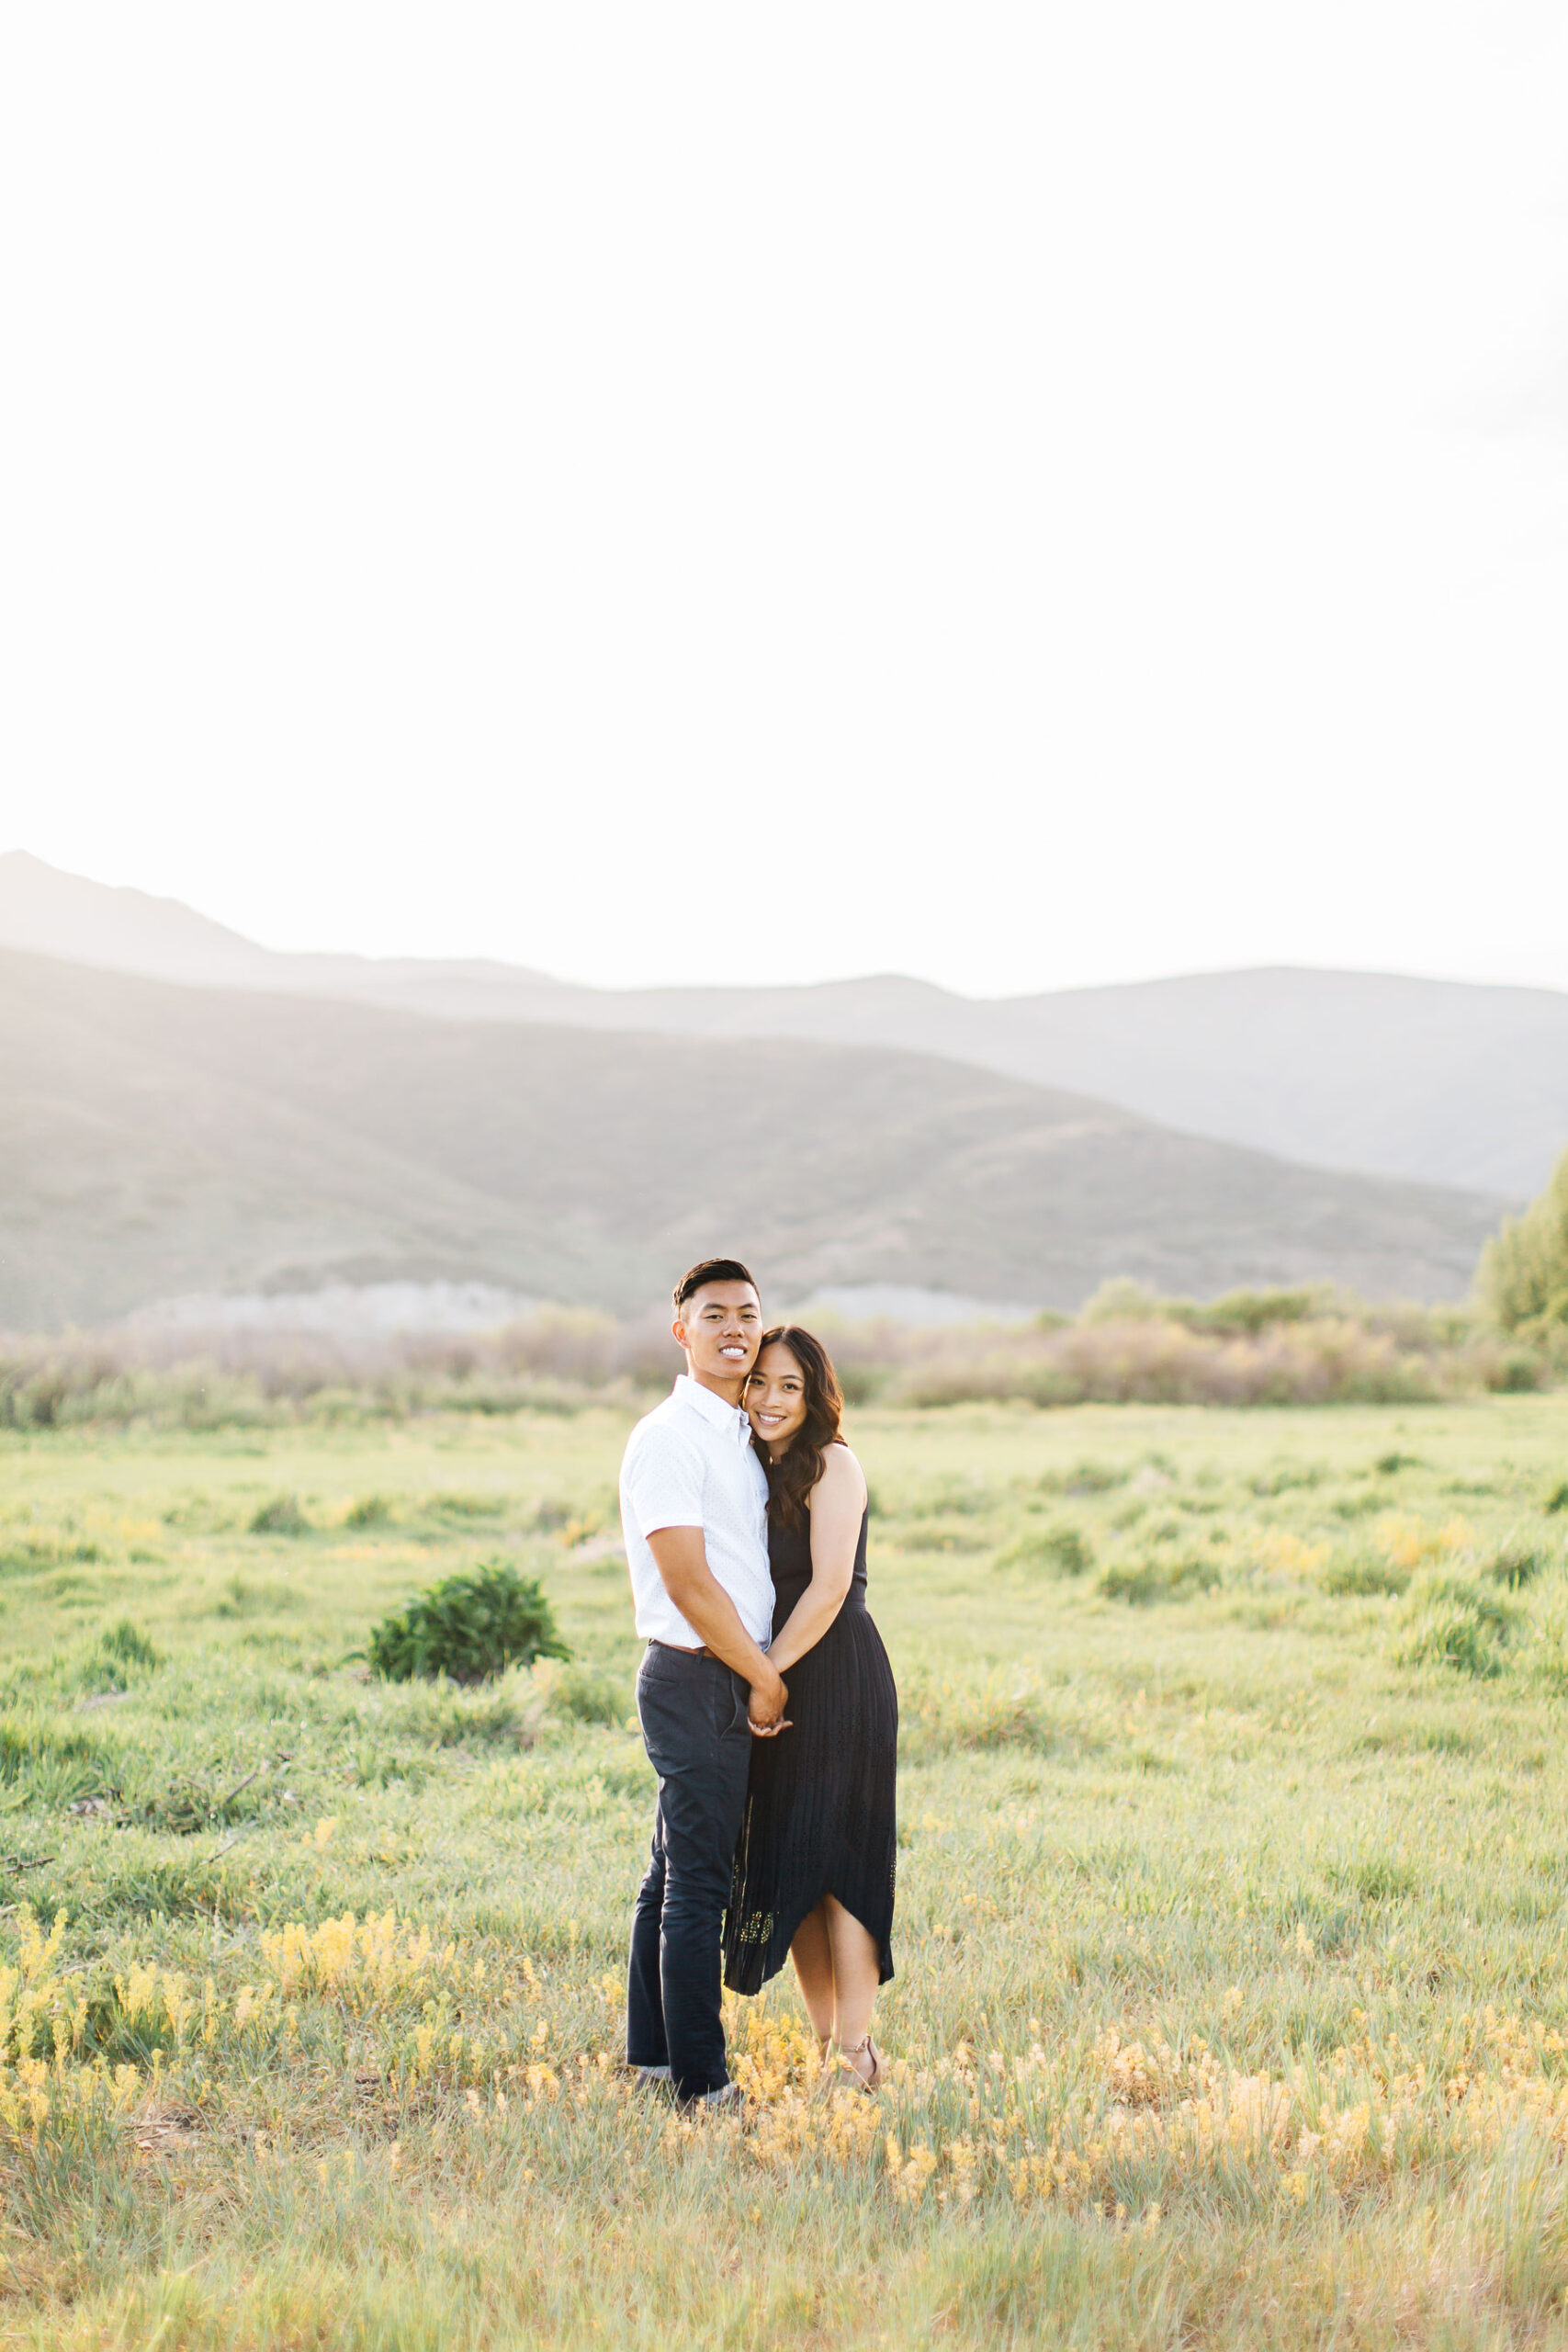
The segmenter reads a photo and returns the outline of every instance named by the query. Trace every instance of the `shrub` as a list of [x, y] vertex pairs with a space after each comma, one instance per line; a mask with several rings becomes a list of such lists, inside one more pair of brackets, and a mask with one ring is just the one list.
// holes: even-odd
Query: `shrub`
[[[1541, 1321], [1538, 1300], [1499, 1308], [1483, 1327], [1459, 1309], [1371, 1305], [1326, 1284], [1232, 1294], [1204, 1305], [1122, 1282], [1106, 1284], [1076, 1318], [1044, 1311], [1027, 1323], [907, 1327], [882, 1320], [823, 1324], [851, 1402], [934, 1407], [991, 1398], [1049, 1407], [1093, 1400], [1242, 1405], [1420, 1399], [1537, 1385], [1568, 1374], [1568, 1320]], [[47, 1427], [134, 1421], [192, 1429], [400, 1417], [421, 1411], [575, 1413], [598, 1401], [634, 1407], [641, 1391], [663, 1389], [679, 1361], [658, 1316], [620, 1324], [595, 1313], [545, 1308], [499, 1330], [453, 1335], [156, 1330], [0, 1339], [0, 1426]]]
[[392, 1507], [388, 1498], [378, 1494], [372, 1494], [357, 1499], [352, 1504], [345, 1517], [345, 1525], [355, 1529], [383, 1524], [392, 1517]]
[[310, 1523], [293, 1494], [275, 1496], [258, 1507], [249, 1523], [251, 1533], [298, 1536], [309, 1532]]
[[1551, 1515], [1568, 1509], [1568, 1480], [1558, 1484], [1545, 1498], [1542, 1508], [1545, 1514]]
[[1503, 1671], [1505, 1649], [1518, 1612], [1474, 1579], [1430, 1571], [1415, 1580], [1406, 1597], [1400, 1632], [1392, 1652], [1395, 1662], [1405, 1666], [1441, 1665], [1486, 1679]]
[[1103, 1282], [1080, 1310], [1079, 1321], [1086, 1325], [1138, 1323], [1164, 1317], [1174, 1304], [1129, 1277], [1112, 1277]]
[[1084, 1385], [1074, 1370], [1055, 1361], [1049, 1354], [994, 1344], [981, 1351], [953, 1348], [894, 1374], [883, 1395], [889, 1405], [930, 1408], [971, 1402], [1018, 1400], [1043, 1408], [1085, 1401]]
[[1568, 1151], [1557, 1162], [1545, 1189], [1519, 1218], [1506, 1218], [1497, 1235], [1483, 1248], [1476, 1283], [1481, 1300], [1494, 1322], [1504, 1329], [1529, 1338], [1546, 1339], [1553, 1329], [1568, 1325]]
[[1319, 1284], [1290, 1289], [1235, 1290], [1202, 1306], [1182, 1306], [1177, 1311], [1193, 1328], [1225, 1336], [1255, 1337], [1280, 1325], [1300, 1323], [1333, 1310], [1333, 1285]]
[[501, 1674], [514, 1664], [529, 1665], [540, 1657], [566, 1660], [571, 1653], [560, 1636], [548, 1601], [537, 1578], [520, 1577], [511, 1563], [496, 1559], [443, 1579], [385, 1617], [371, 1632], [367, 1655], [374, 1672], [389, 1680], [445, 1675], [460, 1683], [476, 1683]]
[[1073, 1577], [1087, 1573], [1094, 1566], [1094, 1555], [1081, 1530], [1070, 1522], [1061, 1521], [1024, 1532], [998, 1555], [997, 1566], [1015, 1566]]

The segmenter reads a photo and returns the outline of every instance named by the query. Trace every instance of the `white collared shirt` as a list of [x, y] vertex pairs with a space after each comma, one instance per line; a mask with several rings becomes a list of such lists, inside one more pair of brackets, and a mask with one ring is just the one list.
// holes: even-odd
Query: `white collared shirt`
[[768, 1559], [767, 1479], [746, 1415], [687, 1374], [680, 1374], [671, 1396], [636, 1425], [627, 1444], [620, 1477], [621, 1515], [639, 1637], [692, 1648], [703, 1642], [668, 1596], [647, 1538], [652, 1533], [671, 1527], [701, 1527], [708, 1567], [734, 1602], [747, 1633], [765, 1648], [771, 1637], [774, 1595]]

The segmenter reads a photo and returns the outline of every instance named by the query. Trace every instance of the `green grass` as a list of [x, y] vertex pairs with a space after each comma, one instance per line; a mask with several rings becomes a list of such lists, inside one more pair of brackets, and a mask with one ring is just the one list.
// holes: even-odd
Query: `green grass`
[[[872, 1599], [903, 1693], [897, 1972], [879, 2017], [895, 2078], [880, 2100], [812, 2095], [788, 1980], [736, 2018], [747, 2124], [684, 2125], [618, 2078], [624, 1932], [648, 1830], [651, 1779], [628, 1719], [636, 1659], [623, 1564], [606, 1547], [626, 1416], [608, 1411], [197, 1434], [41, 1432], [0, 1440], [0, 1955], [8, 2062], [0, 2075], [0, 2329], [6, 2343], [93, 2346], [1567, 2346], [1568, 1730], [1568, 1399], [1502, 1396], [1442, 1408], [1259, 1412], [982, 1407], [859, 1416], [853, 1432], [873, 1481]], [[367, 1680], [356, 1657], [376, 1618], [437, 1578], [499, 1556], [542, 1578], [575, 1656], [474, 1689]]]

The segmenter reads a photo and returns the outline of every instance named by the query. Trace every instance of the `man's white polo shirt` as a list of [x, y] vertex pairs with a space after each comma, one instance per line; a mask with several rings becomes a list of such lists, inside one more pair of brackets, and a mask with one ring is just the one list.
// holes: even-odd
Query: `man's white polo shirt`
[[647, 1538], [665, 1527], [701, 1527], [709, 1569], [734, 1602], [747, 1633], [765, 1648], [771, 1638], [774, 1594], [768, 1559], [767, 1481], [745, 1414], [685, 1374], [677, 1377], [671, 1396], [637, 1424], [627, 1443], [620, 1478], [621, 1514], [639, 1637], [695, 1648], [703, 1640], [676, 1609], [665, 1589]]

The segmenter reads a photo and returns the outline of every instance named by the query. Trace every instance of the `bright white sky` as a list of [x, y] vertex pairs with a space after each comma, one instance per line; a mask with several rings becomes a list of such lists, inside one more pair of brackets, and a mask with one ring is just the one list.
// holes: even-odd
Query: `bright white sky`
[[794, 978], [899, 968], [986, 993], [1276, 960], [1568, 982], [1568, 6], [1563, 0], [795, 0], [792, 6], [272, 2], [263, 9], [92, 1], [9, 11], [0, 49], [0, 297], [8, 346], [0, 393], [0, 845], [184, 899], [275, 945], [495, 956], [602, 982]]

